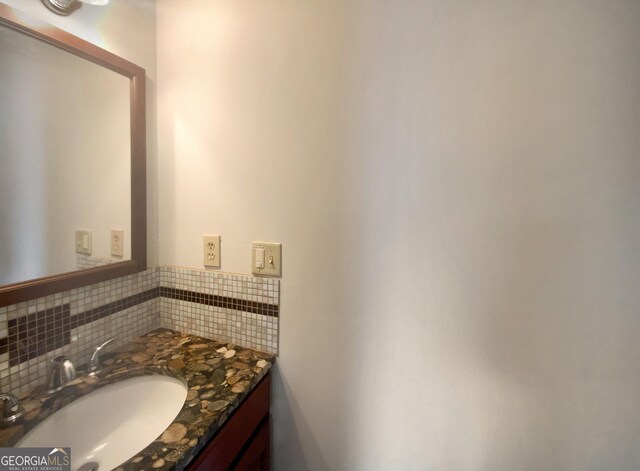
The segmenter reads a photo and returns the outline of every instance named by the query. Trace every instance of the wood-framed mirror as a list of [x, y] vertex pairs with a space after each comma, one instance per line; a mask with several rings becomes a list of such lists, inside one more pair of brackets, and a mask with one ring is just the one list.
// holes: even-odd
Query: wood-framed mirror
[[[31, 18], [0, 2], [0, 38], [10, 42], [0, 47], [0, 65], [0, 88], [11, 83], [17, 88], [0, 96], [0, 126], [11, 130], [0, 136], [0, 174], [0, 201], [0, 241], [0, 295], [1, 307], [135, 273], [146, 269], [146, 165], [145, 70], [133, 63], [60, 29]], [[116, 256], [104, 264], [90, 263], [83, 265], [78, 263], [78, 229], [95, 230], [103, 240], [111, 244], [105, 250]], [[113, 234], [104, 228], [124, 228], [126, 253], [114, 254]], [[108, 87], [100, 98], [93, 85], [116, 82], [122, 97], [117, 97]], [[26, 67], [20, 58], [10, 56], [25, 43], [28, 57], [37, 65]], [[22, 103], [12, 101], [20, 93], [37, 105], [36, 111], [26, 111]], [[54, 79], [38, 76], [45, 62], [53, 64]], [[81, 111], [74, 111], [71, 105], [88, 108], [85, 99], [90, 100], [94, 115], [88, 119]], [[53, 254], [64, 254], [65, 263], [37, 263]], [[56, 152], [68, 160], [73, 153], [79, 156], [77, 162], [51, 163]], [[77, 211], [75, 202], [82, 202], [86, 214], [74, 219], [65, 217]], [[46, 204], [44, 209], [24, 201], [35, 194]], [[80, 182], [78, 187], [58, 177], [75, 173]], [[81, 67], [94, 67], [91, 72], [79, 72], [65, 65], [74, 61]], [[98, 154], [107, 156], [91, 170], [86, 168], [86, 163], [97, 159]], [[18, 162], [25, 177], [23, 182], [11, 173]], [[36, 147], [37, 161], [31, 162], [27, 150]], [[86, 222], [99, 220], [107, 226], [96, 229]], [[43, 86], [37, 92], [24, 89], [36, 82]], [[17, 255], [26, 246], [26, 254], [36, 259], [24, 261], [25, 255]], [[38, 243], [57, 241], [56, 237], [63, 241], [52, 247]], [[60, 144], [63, 136], [83, 137]], [[107, 221], [106, 213], [117, 214], [116, 222]], [[77, 83], [79, 77], [91, 79], [90, 85]], [[97, 141], [92, 129], [98, 129], [104, 141]], [[14, 71], [6, 64], [19, 64], [22, 69]], [[6, 141], [23, 133], [23, 141]], [[9, 113], [17, 111], [21, 114], [20, 121]], [[68, 72], [68, 78], [59, 77], [61, 69]], [[123, 137], [114, 140], [115, 127]], [[125, 196], [113, 204], [115, 194]], [[57, 223], [65, 225], [57, 231], [52, 227]], [[117, 169], [120, 180], [111, 178]], [[52, 59], [46, 55], [64, 54]], [[53, 144], [65, 146], [62, 151]], [[83, 147], [89, 142], [95, 147]], [[99, 203], [106, 203], [106, 210]]]

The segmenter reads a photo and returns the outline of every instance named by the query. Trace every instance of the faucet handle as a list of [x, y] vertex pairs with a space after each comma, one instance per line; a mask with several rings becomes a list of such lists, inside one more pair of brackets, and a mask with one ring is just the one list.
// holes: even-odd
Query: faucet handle
[[5, 424], [10, 424], [15, 422], [25, 414], [25, 410], [20, 404], [18, 399], [13, 393], [0, 393], [0, 401], [2, 401], [2, 405], [0, 409], [0, 423]]
[[48, 394], [49, 392], [51, 394], [60, 390], [69, 382], [73, 381], [76, 377], [76, 373], [75, 368], [71, 360], [63, 355], [61, 355], [54, 358], [51, 362], [47, 379]]
[[97, 347], [91, 357], [89, 361], [88, 374], [92, 376], [97, 374], [100, 370], [101, 363], [100, 358], [101, 353], [104, 348], [115, 340], [115, 337], [107, 340]]

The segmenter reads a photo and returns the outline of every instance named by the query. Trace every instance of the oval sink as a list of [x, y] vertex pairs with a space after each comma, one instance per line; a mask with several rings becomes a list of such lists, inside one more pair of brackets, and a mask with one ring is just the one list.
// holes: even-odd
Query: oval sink
[[16, 446], [21, 447], [71, 447], [71, 470], [77, 470], [85, 463], [96, 462], [100, 471], [111, 470], [134, 456], [155, 440], [173, 421], [184, 405], [187, 394], [187, 387], [178, 379], [161, 375], [154, 375], [131, 378], [96, 390], [64, 407], [45, 420], [28, 433]]

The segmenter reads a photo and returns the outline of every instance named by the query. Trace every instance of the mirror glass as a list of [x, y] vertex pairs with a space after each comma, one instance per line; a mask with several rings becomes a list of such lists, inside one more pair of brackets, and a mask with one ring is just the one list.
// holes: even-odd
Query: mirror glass
[[[106, 68], [7, 27], [0, 25], [0, 286], [131, 259], [131, 114], [130, 79]], [[119, 247], [123, 256], [112, 255], [111, 230], [122, 230], [124, 235]], [[88, 231], [91, 237], [81, 237], [77, 246], [76, 231]]]

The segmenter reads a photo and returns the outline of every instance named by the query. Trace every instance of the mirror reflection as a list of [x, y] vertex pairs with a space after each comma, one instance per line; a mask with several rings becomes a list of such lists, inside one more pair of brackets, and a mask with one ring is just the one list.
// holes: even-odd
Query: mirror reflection
[[130, 79], [112, 71], [21, 33], [0, 26], [0, 286], [32, 279], [131, 259], [131, 198]]

